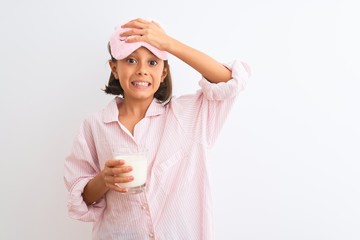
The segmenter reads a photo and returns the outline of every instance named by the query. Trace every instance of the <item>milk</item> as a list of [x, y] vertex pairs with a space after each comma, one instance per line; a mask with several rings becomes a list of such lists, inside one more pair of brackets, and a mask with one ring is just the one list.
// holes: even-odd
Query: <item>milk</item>
[[122, 188], [133, 188], [140, 187], [140, 186], [144, 187], [146, 182], [147, 176], [147, 158], [145, 153], [132, 153], [128, 154], [117, 154], [113, 157], [116, 159], [121, 159], [125, 161], [125, 166], [131, 166], [133, 170], [127, 173], [120, 174], [119, 176], [123, 177], [124, 176], [133, 176], [133, 181], [125, 183], [117, 183], [118, 186]]

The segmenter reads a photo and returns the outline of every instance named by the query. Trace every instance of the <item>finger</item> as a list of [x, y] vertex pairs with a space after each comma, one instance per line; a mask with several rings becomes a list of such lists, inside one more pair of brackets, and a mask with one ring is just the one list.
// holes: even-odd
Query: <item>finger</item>
[[127, 43], [142, 42], [146, 42], [146, 38], [143, 36], [134, 36], [136, 37], [129, 38], [124, 41]]
[[125, 162], [124, 160], [118, 159], [113, 159], [106, 161], [105, 166], [106, 167], [112, 168], [114, 167], [123, 165]]
[[132, 28], [128, 30], [121, 33], [120, 36], [121, 37], [126, 37], [133, 36], [131, 37], [138, 36], [143, 36], [151, 34], [155, 34], [156, 32], [157, 31], [151, 28]]
[[117, 183], [125, 183], [130, 182], [134, 180], [134, 177], [132, 176], [106, 176], [105, 179], [106, 185], [110, 187], [111, 186]]
[[124, 193], [128, 192], [128, 189], [126, 188], [122, 188], [116, 185], [112, 185], [107, 187], [109, 187], [109, 188], [115, 191], [119, 192]]
[[125, 174], [131, 172], [133, 170], [131, 166], [124, 166], [120, 167], [117, 167], [107, 168], [104, 170], [104, 179], [106, 180], [105, 178], [108, 177], [113, 178], [111, 177], [122, 176], [120, 175]]
[[126, 183], [130, 182], [134, 180], [134, 177], [132, 176], [125, 176], [119, 177], [121, 176], [115, 176], [114, 178], [113, 176], [113, 180], [112, 178], [114, 184], [119, 183]]
[[126, 188], [121, 188], [115, 185], [115, 186], [114, 190], [119, 192], [122, 193], [127, 193], [128, 191], [128, 189]]
[[147, 32], [143, 29], [135, 28], [133, 28], [120, 34], [120, 37], [124, 37], [140, 35], [143, 35]]
[[121, 166], [123, 167], [111, 168], [111, 169], [110, 173], [107, 175], [116, 176], [122, 174], [131, 172], [134, 169], [130, 166]]
[[134, 19], [133, 21], [146, 24], [150, 22], [146, 20], [141, 18], [136, 18], [138, 19]]
[[151, 21], [151, 23], [155, 24], [157, 27], [162, 28], [162, 27], [159, 23], [155, 21]]
[[141, 19], [137, 19], [130, 21], [120, 26], [123, 28], [135, 28], [139, 29], [146, 28], [149, 23], [148, 21]]

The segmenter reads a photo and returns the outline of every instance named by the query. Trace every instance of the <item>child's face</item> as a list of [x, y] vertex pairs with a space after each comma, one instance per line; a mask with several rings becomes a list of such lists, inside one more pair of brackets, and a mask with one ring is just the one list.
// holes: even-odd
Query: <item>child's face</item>
[[140, 47], [131, 54], [125, 59], [119, 60], [114, 63], [110, 62], [111, 69], [115, 77], [119, 79], [120, 84], [124, 91], [124, 97], [128, 100], [132, 99], [135, 100], [152, 100], [161, 83], [166, 76], [166, 70], [164, 67], [164, 61], [158, 58], [147, 49], [143, 47]]

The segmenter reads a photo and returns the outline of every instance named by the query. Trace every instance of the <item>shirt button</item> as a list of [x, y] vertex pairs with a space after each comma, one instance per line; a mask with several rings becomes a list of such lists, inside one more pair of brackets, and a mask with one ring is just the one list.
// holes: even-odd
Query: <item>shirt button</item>
[[148, 205], [144, 204], [141, 206], [143, 210], [147, 210], [147, 206]]
[[153, 233], [149, 233], [149, 237], [152, 238], [154, 238], [154, 234]]

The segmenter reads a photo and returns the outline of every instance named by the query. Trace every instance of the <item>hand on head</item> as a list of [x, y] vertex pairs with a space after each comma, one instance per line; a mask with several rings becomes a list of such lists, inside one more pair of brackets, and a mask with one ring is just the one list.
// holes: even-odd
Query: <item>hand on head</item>
[[127, 31], [123, 32], [120, 36], [123, 37], [127, 37], [132, 36], [125, 41], [129, 43], [136, 42], [145, 42], [150, 44], [158, 49], [166, 51], [168, 44], [167, 44], [170, 39], [170, 37], [166, 34], [164, 30], [160, 25], [160, 24], [154, 21], [148, 21], [140, 18], [129, 21], [121, 26], [123, 28], [131, 28]]

